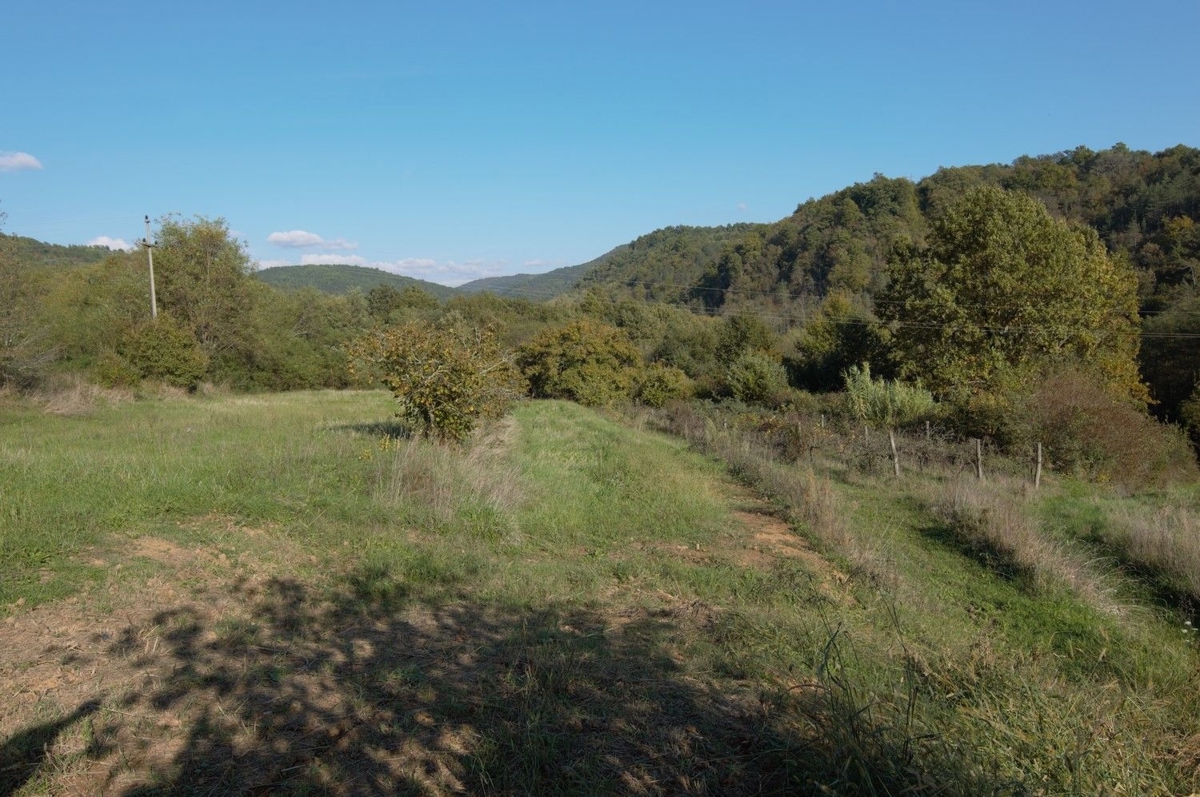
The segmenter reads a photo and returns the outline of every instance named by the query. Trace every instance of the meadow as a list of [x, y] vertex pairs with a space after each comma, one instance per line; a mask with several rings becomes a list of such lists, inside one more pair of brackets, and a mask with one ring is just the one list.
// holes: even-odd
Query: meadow
[[829, 453], [790, 458], [752, 434], [680, 411], [599, 412], [561, 401], [527, 402], [459, 447], [409, 438], [386, 392], [323, 391], [257, 395], [88, 395], [65, 407], [0, 396], [0, 685], [11, 697], [0, 706], [0, 794], [449, 793], [628, 794], [1187, 794], [1200, 789], [1200, 647], [1196, 632], [1195, 485], [1131, 495], [1051, 474], [1037, 493], [1001, 467], [982, 484], [954, 467], [908, 471], [901, 479]]

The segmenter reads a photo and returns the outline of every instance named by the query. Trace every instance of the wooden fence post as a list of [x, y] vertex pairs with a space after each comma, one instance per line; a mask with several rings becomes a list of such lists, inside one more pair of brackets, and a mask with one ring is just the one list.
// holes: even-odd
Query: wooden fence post
[[976, 470], [978, 480], [983, 481], [984, 477], [982, 451], [982, 438], [975, 438], [976, 450]]
[[894, 474], [896, 478], [900, 477], [901, 473], [894, 433], [894, 430], [889, 429], [889, 439], [893, 463], [894, 469]]
[[1036, 459], [1034, 481], [1035, 490], [1040, 488], [1040, 484], [1043, 464], [1042, 445], [1039, 441], [1036, 445]]

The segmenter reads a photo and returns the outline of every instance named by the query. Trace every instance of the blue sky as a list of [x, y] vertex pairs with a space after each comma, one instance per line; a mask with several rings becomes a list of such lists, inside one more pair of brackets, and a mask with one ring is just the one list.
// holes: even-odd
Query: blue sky
[[691, 2], [514, 3], [494, 2], [174, 3], [7, 1], [0, 9], [0, 209], [9, 214], [5, 231], [60, 243], [138, 239], [144, 214], [223, 217], [262, 264], [349, 261], [454, 285], [479, 276], [536, 271], [580, 263], [660, 226], [778, 220], [805, 200], [881, 174], [919, 178], [942, 166], [999, 162], [1086, 145], [1099, 150], [1119, 141], [1151, 152], [1181, 143], [1200, 147], [1200, 2], [877, 3]]

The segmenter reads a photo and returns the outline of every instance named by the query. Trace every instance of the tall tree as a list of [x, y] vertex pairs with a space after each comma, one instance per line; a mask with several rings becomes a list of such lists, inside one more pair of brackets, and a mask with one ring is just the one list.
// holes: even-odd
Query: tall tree
[[1122, 260], [1110, 258], [1094, 231], [1056, 220], [1039, 201], [1027, 195], [984, 185], [970, 191], [935, 222], [926, 247], [898, 247], [888, 267], [889, 286], [877, 300], [879, 317], [891, 324], [903, 375], [922, 379], [933, 392], [944, 395], [977, 393], [1028, 380], [1042, 366], [1064, 360], [1089, 367], [1118, 392], [1141, 399], [1147, 398], [1134, 364], [1138, 348], [1137, 283], [1131, 269]]
[[256, 287], [250, 278], [253, 267], [252, 261], [240, 242], [231, 236], [226, 222], [222, 219], [210, 219], [198, 216], [189, 221], [173, 216], [161, 218], [155, 257], [155, 268], [161, 307], [192, 331], [205, 353], [219, 370], [239, 370], [254, 356], [256, 329], [255, 309]]

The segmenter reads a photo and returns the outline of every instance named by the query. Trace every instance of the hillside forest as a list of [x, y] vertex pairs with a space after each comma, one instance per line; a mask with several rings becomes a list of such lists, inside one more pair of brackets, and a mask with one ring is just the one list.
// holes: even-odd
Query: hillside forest
[[[1155, 434], [1164, 452], [1178, 449], [1181, 428], [1200, 444], [1200, 150], [1182, 146], [1152, 154], [1118, 145], [1098, 152], [1085, 147], [1007, 164], [945, 168], [919, 181], [882, 176], [800, 204], [792, 215], [772, 224], [665, 228], [645, 235], [589, 263], [545, 274], [493, 279], [456, 290], [385, 278], [370, 286], [370, 270], [330, 266], [259, 271], [223, 219], [164, 217], [157, 224], [155, 257], [159, 318], [150, 321], [145, 253], [56, 246], [13, 235], [0, 237], [0, 385], [21, 391], [39, 390], [71, 374], [110, 387], [134, 387], [148, 380], [191, 390], [211, 384], [245, 392], [348, 387], [373, 374], [349, 356], [387, 329], [443, 330], [454, 346], [484, 331], [521, 374], [520, 392], [604, 404], [629, 399], [657, 405], [675, 399], [728, 400], [773, 409], [838, 409], [850, 371], [866, 372], [874, 383], [929, 396], [928, 407], [895, 420], [908, 424], [931, 419], [955, 434], [984, 438], [1001, 447], [1023, 444], [1052, 425], [1044, 386], [1066, 378], [1075, 387], [1076, 411]], [[1074, 441], [1068, 468], [1116, 469], [1117, 453], [1096, 450], [1095, 441]]]

